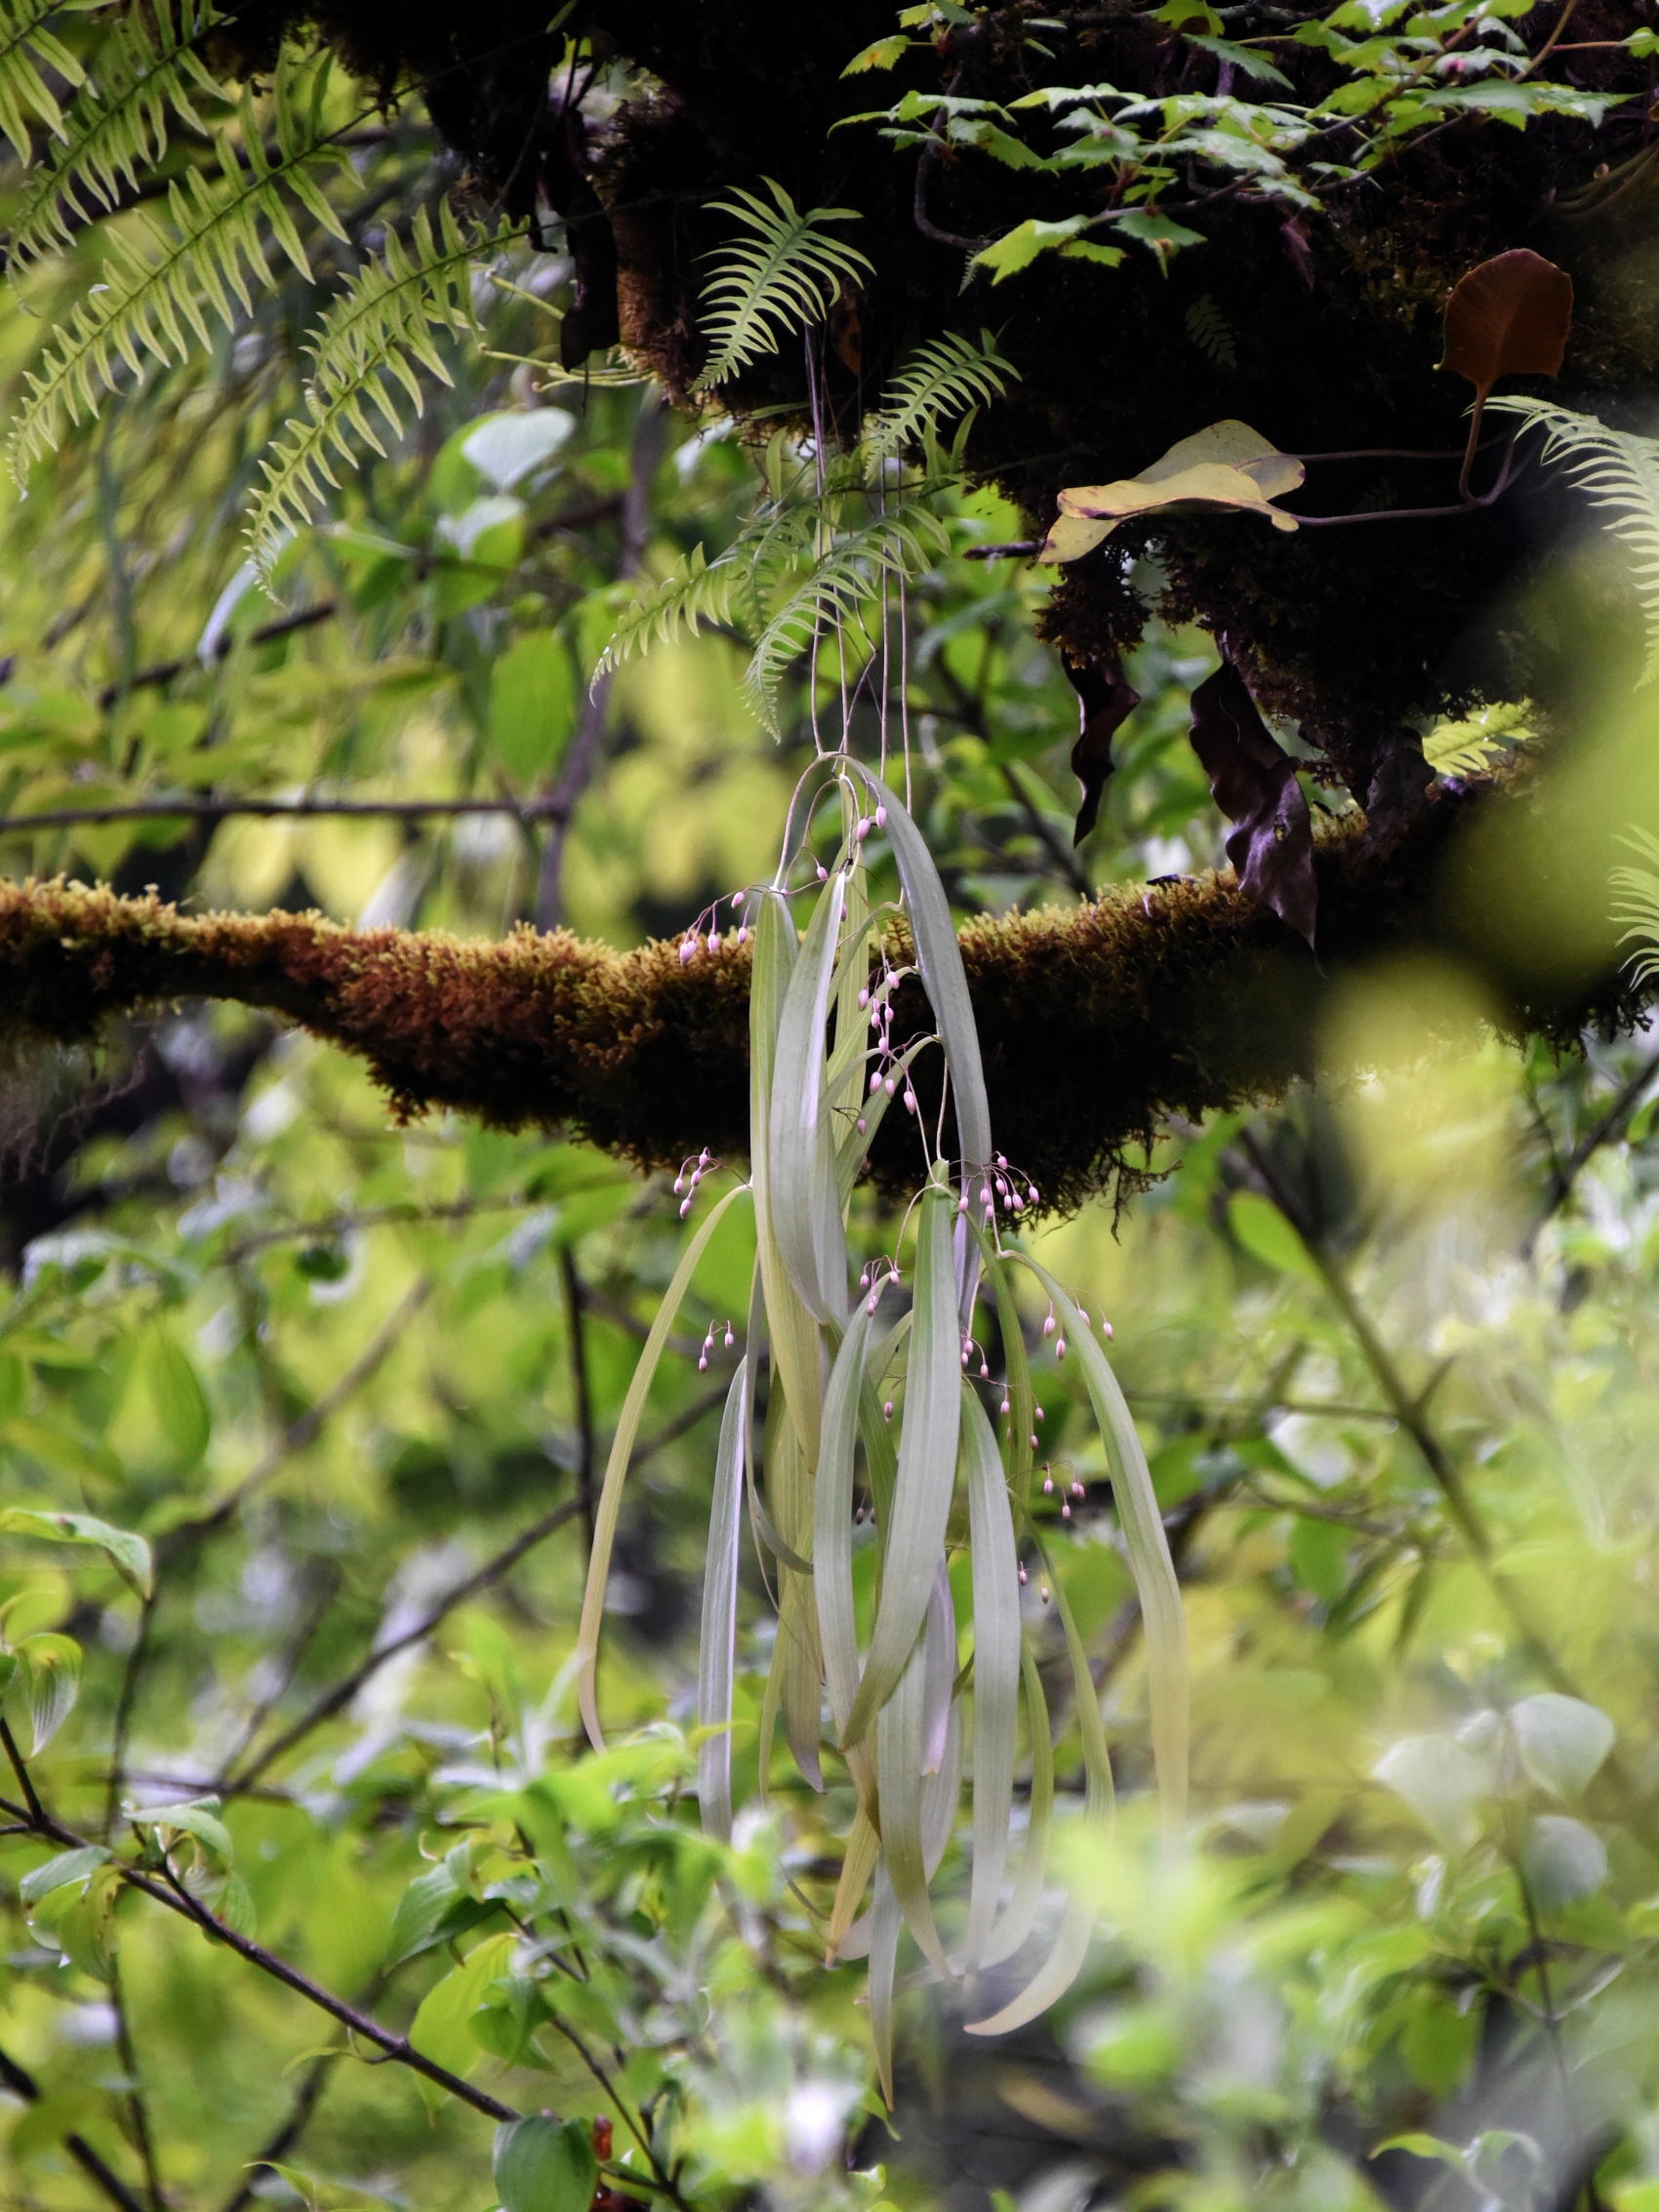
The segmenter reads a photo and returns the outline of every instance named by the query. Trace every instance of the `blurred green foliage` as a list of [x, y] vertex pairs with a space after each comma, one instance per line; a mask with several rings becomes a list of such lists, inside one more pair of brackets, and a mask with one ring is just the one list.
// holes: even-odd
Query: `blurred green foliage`
[[[0, 1384], [2, 1709], [43, 1813], [1, 1777], [6, 2203], [50, 2212], [136, 2202], [540, 2210], [587, 2184], [583, 2127], [601, 2114], [601, 2188], [700, 2206], [1180, 2206], [1655, 2205], [1656, 1641], [1652, 1625], [1659, 1229], [1650, 1062], [1629, 1041], [1561, 1066], [1498, 1048], [1470, 1008], [1464, 1048], [1421, 1061], [1459, 979], [1399, 972], [1348, 1003], [1367, 1076], [1258, 1119], [1164, 1133], [1150, 1196], [1041, 1230], [1042, 1258], [1107, 1314], [1183, 1569], [1194, 1660], [1194, 1826], [1178, 1850], [1152, 1832], [1138, 1630], [1103, 1464], [1083, 1448], [1081, 1381], [1025, 1314], [1043, 1410], [1053, 1557], [1095, 1663], [1122, 1802], [1115, 1843], [1072, 1867], [1100, 1903], [1100, 1939], [1058, 2017], [989, 2052], [964, 2041], [958, 1998], [905, 1964], [897, 2115], [878, 2113], [853, 1966], [824, 1970], [821, 1931], [853, 1795], [756, 1773], [771, 1608], [745, 1555], [732, 1847], [702, 1837], [693, 1797], [696, 1613], [727, 1323], [742, 1328], [750, 1256], [736, 1213], [712, 1242], [651, 1396], [618, 1548], [602, 1683], [613, 1749], [582, 1748], [571, 1680], [586, 1498], [683, 1231], [672, 1193], [579, 1147], [436, 1122], [396, 1129], [362, 1068], [253, 1013], [189, 1004], [111, 1035], [97, 1053], [10, 1068]], [[568, 299], [570, 263], [515, 244], [474, 287], [490, 350], [449, 343], [421, 420], [282, 551], [269, 600], [245, 570], [240, 526], [263, 437], [299, 404], [300, 342], [325, 293], [287, 264], [214, 352], [151, 375], [0, 497], [0, 858], [11, 874], [65, 869], [193, 900], [489, 934], [537, 917], [624, 944], [670, 931], [771, 866], [809, 724], [802, 670], [776, 744], [744, 702], [745, 638], [714, 632], [588, 682], [629, 585], [736, 534], [757, 460], [725, 422], [667, 422], [641, 385], [550, 380], [543, 307]], [[960, 910], [1053, 900], [1214, 863], [1222, 827], [1185, 739], [1186, 696], [1214, 660], [1202, 635], [1152, 634], [1097, 833], [1072, 852], [1074, 698], [1033, 627], [1047, 583], [963, 555], [1016, 526], [989, 496], [947, 500], [951, 553], [913, 587], [903, 683], [916, 811]], [[493, 2122], [129, 1882], [128, 1866], [507, 2107], [560, 2123], [491, 2168]], [[446, 164], [413, 100], [336, 182], [354, 253], [371, 249], [380, 210], [446, 187]], [[0, 311], [0, 366], [12, 382], [100, 264], [84, 234]], [[1033, 1587], [1064, 1825], [1081, 1795], [1080, 1747], [1059, 1626]], [[437, 812], [270, 822], [233, 808], [302, 794]], [[47, 809], [153, 804], [144, 819], [47, 830], [16, 820]], [[564, 833], [522, 812], [446, 816], [447, 800], [532, 802], [564, 793]], [[873, 1258], [897, 1228], [860, 1198], [854, 1242]]]

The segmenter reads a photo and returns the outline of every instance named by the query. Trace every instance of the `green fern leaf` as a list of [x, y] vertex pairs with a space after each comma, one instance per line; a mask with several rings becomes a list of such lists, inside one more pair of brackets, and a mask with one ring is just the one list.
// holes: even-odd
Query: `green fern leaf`
[[712, 203], [716, 211], [734, 216], [749, 232], [729, 249], [704, 294], [710, 353], [694, 388], [711, 388], [762, 354], [776, 351], [784, 335], [819, 320], [835, 299], [840, 283], [873, 267], [866, 256], [818, 228], [827, 221], [857, 220], [858, 210], [821, 207], [799, 212], [784, 187], [766, 178], [775, 209], [756, 194], [738, 188], [734, 200]]
[[1533, 703], [1524, 701], [1494, 704], [1468, 717], [1437, 722], [1423, 738], [1424, 760], [1438, 774], [1458, 778], [1481, 774], [1497, 756], [1532, 739]]
[[978, 343], [957, 333], [926, 344], [909, 358], [894, 379], [879, 410], [865, 419], [863, 441], [868, 457], [880, 462], [937, 436], [942, 423], [1003, 396], [1009, 378], [1018, 379], [1019, 371], [996, 353], [991, 333], [983, 330]]
[[170, 0], [153, 0], [150, 19], [134, 16], [117, 24], [94, 60], [93, 79], [69, 114], [65, 146], [54, 161], [36, 174], [19, 211], [8, 252], [8, 267], [14, 274], [44, 255], [72, 243], [74, 229], [116, 208], [123, 188], [137, 192], [141, 169], [152, 169], [167, 151], [170, 109], [204, 138], [212, 135], [192, 102], [197, 95], [217, 101], [229, 99], [194, 50], [204, 31], [221, 19], [208, 0], [180, 0], [177, 20]]
[[33, 162], [28, 117], [33, 112], [56, 138], [64, 138], [65, 128], [59, 101], [41, 74], [43, 67], [52, 70], [71, 86], [79, 86], [85, 74], [79, 61], [45, 25], [51, 17], [69, 11], [78, 12], [99, 4], [99, 0], [0, 0], [0, 127], [25, 169]]
[[[321, 133], [320, 94], [322, 66], [278, 67], [277, 159], [268, 158], [250, 99], [243, 100], [240, 149], [223, 130], [214, 136], [219, 175], [195, 170], [169, 184], [166, 226], [136, 211], [111, 238], [102, 277], [54, 332], [38, 367], [25, 373], [25, 393], [9, 440], [12, 469], [20, 484], [32, 463], [58, 442], [65, 414], [75, 423], [99, 411], [101, 385], [114, 390], [116, 358], [142, 380], [145, 353], [165, 367], [185, 360], [192, 338], [206, 351], [212, 344], [207, 309], [229, 331], [237, 311], [252, 312], [251, 284], [263, 291], [272, 280], [263, 236], [267, 232], [295, 267], [309, 280], [310, 265], [281, 190], [286, 184], [327, 229], [344, 241], [346, 234], [307, 166], [345, 160]], [[310, 119], [302, 119], [291, 90], [297, 77], [311, 80]]]
[[1646, 625], [1647, 655], [1639, 684], [1643, 686], [1659, 678], [1659, 441], [1612, 429], [1596, 419], [1548, 402], [1518, 397], [1489, 401], [1489, 408], [1518, 416], [1529, 425], [1546, 429], [1543, 460], [1564, 462], [1576, 486], [1613, 518], [1605, 526], [1632, 553], [1632, 575]]
[[[1622, 866], [1610, 870], [1610, 883], [1615, 894], [1613, 919], [1628, 924], [1618, 942], [1639, 941], [1643, 948], [1629, 959], [1634, 982], [1640, 985], [1659, 979], [1659, 874], [1648, 868]], [[1659, 839], [1641, 828], [1634, 828], [1620, 841], [1649, 860], [1659, 865]]]
[[1216, 366], [1232, 372], [1237, 368], [1236, 344], [1233, 329], [1213, 297], [1206, 293], [1188, 307], [1184, 319], [1189, 338], [1197, 349]]
[[393, 386], [400, 385], [419, 416], [425, 399], [414, 365], [418, 362], [446, 384], [452, 381], [435, 343], [434, 332], [465, 335], [475, 329], [468, 269], [481, 251], [503, 244], [510, 231], [492, 238], [462, 227], [447, 205], [441, 207], [435, 232], [427, 209], [417, 212], [408, 248], [388, 233], [384, 260], [366, 261], [346, 291], [329, 307], [312, 347], [313, 373], [304, 391], [306, 414], [289, 421], [263, 463], [264, 479], [249, 514], [252, 556], [262, 573], [267, 572], [286, 531], [310, 521], [326, 501], [325, 485], [338, 488], [335, 462], [356, 466], [354, 438], [384, 456], [385, 450], [374, 417], [398, 436], [404, 425]]
[[859, 623], [864, 607], [891, 576], [910, 578], [923, 572], [950, 548], [947, 528], [922, 498], [913, 498], [836, 539], [812, 564], [803, 580], [772, 613], [758, 636], [744, 682], [758, 714], [774, 737], [780, 734], [779, 696], [787, 671], [809, 648], [820, 628], [851, 630]]

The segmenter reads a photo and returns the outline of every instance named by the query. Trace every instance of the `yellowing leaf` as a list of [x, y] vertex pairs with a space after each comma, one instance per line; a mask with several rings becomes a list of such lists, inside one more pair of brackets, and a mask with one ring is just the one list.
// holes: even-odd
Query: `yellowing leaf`
[[1061, 514], [1037, 557], [1041, 562], [1071, 562], [1093, 548], [1122, 520], [1153, 511], [1200, 508], [1232, 508], [1263, 514], [1277, 530], [1295, 531], [1298, 520], [1271, 504], [1275, 499], [1301, 486], [1305, 473], [1303, 463], [1280, 452], [1244, 422], [1228, 419], [1180, 441], [1136, 477], [1103, 485], [1066, 488], [1059, 495]]

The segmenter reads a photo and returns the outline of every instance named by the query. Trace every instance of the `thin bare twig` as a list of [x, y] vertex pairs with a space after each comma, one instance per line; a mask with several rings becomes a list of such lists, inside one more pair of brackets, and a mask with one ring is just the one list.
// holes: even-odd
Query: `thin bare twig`
[[569, 1242], [560, 1249], [561, 1273], [565, 1294], [570, 1359], [578, 1426], [578, 1500], [582, 1511], [588, 1552], [592, 1552], [595, 1531], [595, 1506], [594, 1485], [596, 1451], [586, 1345], [585, 1291]]
[[1654, 1054], [1623, 1084], [1602, 1115], [1563, 1161], [1556, 1156], [1544, 1204], [1522, 1242], [1522, 1257], [1530, 1258], [1541, 1230], [1568, 1197], [1580, 1173], [1600, 1146], [1616, 1137], [1638, 1106], [1643, 1093], [1659, 1073], [1659, 1053]]

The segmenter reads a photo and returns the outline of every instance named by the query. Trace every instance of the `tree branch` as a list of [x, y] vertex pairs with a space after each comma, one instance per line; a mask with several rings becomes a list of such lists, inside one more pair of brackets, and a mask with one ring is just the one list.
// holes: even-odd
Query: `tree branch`
[[[500, 1127], [565, 1127], [646, 1167], [670, 1166], [705, 1145], [730, 1158], [747, 1155], [749, 948], [730, 937], [682, 963], [678, 940], [627, 951], [522, 928], [499, 943], [462, 942], [438, 932], [353, 931], [306, 914], [188, 916], [153, 898], [128, 899], [60, 881], [0, 885], [0, 1038], [87, 1044], [109, 1016], [195, 995], [271, 1008], [365, 1059], [402, 1115], [447, 1106]], [[1113, 888], [1084, 906], [972, 920], [959, 934], [999, 1147], [1040, 1186], [1044, 1206], [1072, 1204], [1104, 1186], [1169, 1114], [1198, 1118], [1275, 1096], [1312, 1069], [1329, 992], [1369, 956], [1419, 951], [1463, 964], [1508, 1029], [1570, 1048], [1592, 1021], [1609, 1030], [1638, 1019], [1642, 1004], [1609, 945], [1602, 970], [1544, 982], [1480, 922], [1486, 888], [1459, 829], [1512, 802], [1490, 787], [1436, 790], [1420, 821], [1384, 851], [1368, 846], [1359, 823], [1335, 824], [1318, 846], [1319, 959], [1226, 874]], [[871, 1150], [871, 1176], [884, 1190], [909, 1189], [914, 1162], [910, 1131], [890, 1116]], [[897, 995], [896, 1049], [935, 1027], [914, 978]], [[914, 1073], [925, 1115], [938, 1110], [939, 1055], [923, 1051]], [[1564, 879], [1539, 892], [1571, 897]]]

